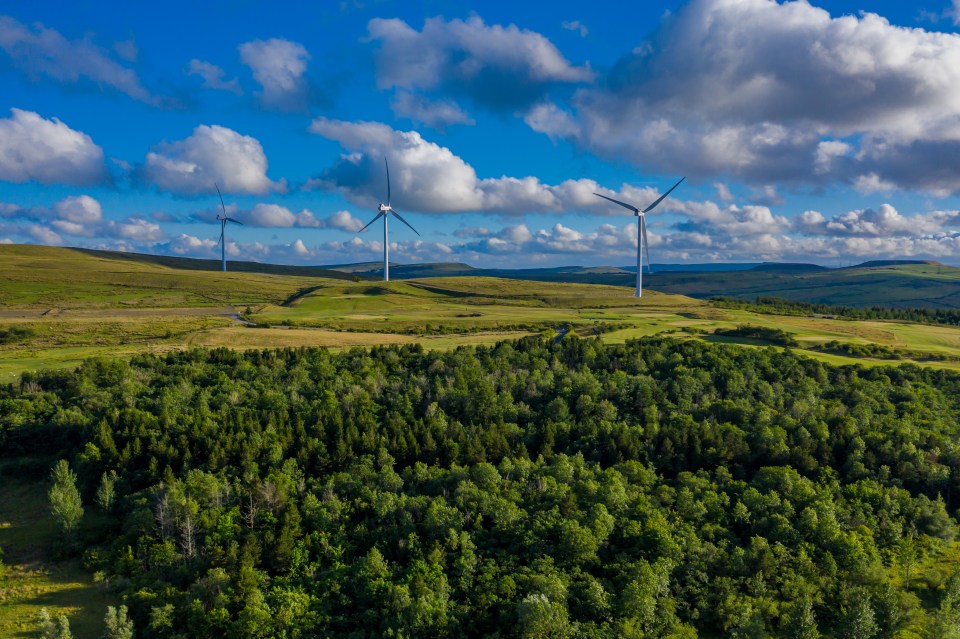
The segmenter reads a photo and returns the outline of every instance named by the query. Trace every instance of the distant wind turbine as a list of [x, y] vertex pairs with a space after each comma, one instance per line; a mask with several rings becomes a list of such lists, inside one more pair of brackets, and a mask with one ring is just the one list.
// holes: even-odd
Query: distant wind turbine
[[642, 258], [644, 245], [647, 245], [646, 253], [648, 270], [650, 270], [649, 244], [647, 240], [647, 231], [645, 221], [645, 214], [651, 211], [658, 205], [678, 186], [684, 181], [685, 177], [681, 179], [649, 206], [642, 210], [634, 206], [598, 193], [593, 194], [617, 204], [634, 212], [634, 215], [638, 217], [638, 242], [637, 265], [636, 288], [635, 296], [638, 298], [642, 297]]
[[225, 228], [228, 222], [232, 222], [236, 224], [243, 225], [241, 222], [227, 216], [221, 192], [215, 182], [215, 187], [220, 198], [223, 215], [218, 214], [216, 219], [220, 222], [221, 228], [221, 233], [218, 242], [221, 246], [221, 253], [222, 271], [226, 272], [227, 270], [225, 255]]
[[419, 232], [394, 210], [391, 205], [391, 192], [389, 170], [387, 159], [385, 157], [385, 163], [387, 183], [387, 203], [379, 203], [378, 208], [378, 213], [375, 218], [357, 232], [362, 232], [382, 217], [383, 219], [383, 226], [384, 268], [384, 281], [389, 281], [389, 251], [388, 228], [388, 221], [391, 214], [420, 236]]

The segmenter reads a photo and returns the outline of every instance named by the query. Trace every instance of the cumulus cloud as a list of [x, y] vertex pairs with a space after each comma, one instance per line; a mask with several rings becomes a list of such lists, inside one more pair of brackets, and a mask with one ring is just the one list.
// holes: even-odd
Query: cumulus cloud
[[960, 153], [960, 39], [958, 35], [897, 27], [875, 14], [836, 17], [805, 2], [774, 2], [770, 0], [694, 0], [666, 17], [652, 37], [619, 61], [596, 87], [581, 88], [572, 100], [573, 111], [527, 120], [537, 131], [570, 138], [602, 156], [624, 159], [659, 172], [675, 172], [704, 177], [727, 175], [762, 184], [776, 182], [853, 183], [864, 175], [872, 183], [944, 193], [960, 191], [960, 177], [948, 160]]
[[266, 176], [268, 162], [260, 142], [256, 139], [218, 125], [200, 125], [194, 129], [192, 135], [182, 140], [162, 143], [147, 154], [145, 162], [139, 169], [140, 178], [162, 190], [184, 195], [211, 194], [216, 192], [214, 184], [218, 185], [222, 192], [264, 194], [272, 191], [283, 192], [287, 189], [285, 179], [275, 183]]
[[157, 242], [166, 239], [166, 235], [158, 224], [137, 216], [130, 217], [120, 220], [104, 219], [101, 203], [88, 195], [66, 197], [50, 206], [22, 207], [7, 203], [0, 203], [0, 218], [13, 221], [14, 225], [9, 230], [28, 235], [35, 240], [47, 244], [63, 244], [63, 236], [85, 238], [105, 238], [130, 240], [143, 243]]
[[9, 16], [0, 16], [0, 48], [8, 57], [12, 65], [32, 80], [48, 77], [65, 84], [77, 84], [83, 82], [91, 86], [108, 87], [139, 101], [158, 106], [163, 106], [166, 100], [154, 96], [142, 85], [135, 71], [119, 63], [105, 50], [97, 46], [89, 36], [79, 40], [69, 40], [57, 31], [38, 23], [30, 27]]
[[476, 122], [454, 102], [450, 100], [430, 100], [410, 92], [400, 90], [396, 94], [391, 102], [391, 107], [395, 115], [407, 118], [434, 128], [442, 130], [447, 126], [455, 124], [466, 124], [471, 125]]
[[805, 211], [798, 220], [797, 227], [805, 233], [836, 236], [885, 237], [899, 236], [916, 238], [944, 232], [948, 227], [957, 225], [960, 220], [960, 213], [953, 211], [938, 211], [926, 214], [903, 216], [894, 206], [884, 203], [876, 209], [864, 209], [851, 211], [826, 219], [819, 211]]
[[385, 124], [374, 122], [350, 122], [319, 117], [309, 127], [312, 132], [340, 143], [348, 152], [332, 167], [310, 182], [309, 186], [340, 190], [350, 199], [366, 207], [375, 206], [379, 192], [385, 200], [386, 178], [382, 158], [389, 157], [395, 205], [398, 209], [431, 213], [487, 211], [506, 215], [541, 212], [591, 211], [602, 214], [620, 214], [623, 210], [615, 209], [592, 193], [597, 192], [646, 205], [658, 197], [655, 189], [624, 186], [618, 194], [588, 179], [568, 180], [556, 185], [543, 184], [537, 177], [517, 177], [479, 178], [474, 168], [447, 148], [426, 140], [417, 131], [397, 131]]
[[532, 106], [524, 115], [524, 121], [534, 130], [545, 134], [553, 140], [563, 138], [576, 137], [579, 133], [579, 125], [571, 114], [557, 106], [554, 102], [546, 101]]
[[103, 151], [88, 135], [72, 129], [57, 118], [48, 120], [36, 113], [13, 108], [11, 118], [0, 120], [0, 180], [19, 183], [33, 181], [44, 183], [91, 184], [102, 182], [106, 177]]
[[475, 16], [465, 21], [429, 18], [419, 32], [400, 19], [373, 19], [368, 24], [369, 39], [380, 44], [375, 57], [378, 86], [382, 89], [395, 88], [426, 91], [441, 91], [451, 95], [467, 97], [478, 104], [495, 109], [514, 109], [526, 107], [539, 100], [552, 85], [588, 82], [594, 78], [589, 65], [573, 66], [545, 36], [532, 31], [519, 29], [515, 26], [488, 25]]
[[31, 225], [26, 229], [30, 237], [41, 244], [52, 245], [59, 245], [63, 244], [63, 238], [51, 229], [47, 227], [39, 225]]
[[269, 108], [284, 110], [302, 110], [306, 108], [309, 92], [309, 86], [305, 76], [310, 55], [302, 44], [277, 38], [266, 40], [255, 40], [240, 45], [239, 50], [242, 61], [251, 68], [254, 78], [261, 86], [260, 98], [263, 105]]
[[227, 91], [238, 95], [242, 95], [242, 90], [239, 85], [239, 80], [235, 78], [229, 80], [225, 80], [226, 72], [218, 66], [208, 62], [197, 59], [191, 59], [185, 72], [188, 75], [195, 75], [200, 77], [203, 81], [202, 86], [210, 89]]
[[71, 222], [83, 224], [90, 224], [99, 222], [102, 218], [102, 208], [99, 202], [90, 196], [84, 195], [78, 196], [70, 196], [56, 203], [53, 208], [53, 212], [59, 218]]
[[[259, 203], [249, 209], [242, 209], [232, 204], [226, 206], [227, 215], [247, 226], [266, 228], [290, 228], [294, 227], [323, 229], [328, 228], [352, 232], [357, 231], [363, 227], [363, 222], [345, 210], [337, 211], [322, 218], [306, 208], [296, 213], [288, 208], [281, 205], [270, 203]], [[200, 212], [193, 216], [194, 221], [210, 222], [222, 211], [218, 209]]]

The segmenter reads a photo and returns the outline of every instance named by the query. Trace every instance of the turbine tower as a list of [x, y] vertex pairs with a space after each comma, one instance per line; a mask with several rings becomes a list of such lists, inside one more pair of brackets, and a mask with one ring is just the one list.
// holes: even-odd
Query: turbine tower
[[375, 218], [357, 232], [362, 232], [382, 217], [383, 219], [383, 226], [384, 268], [384, 281], [389, 281], [389, 252], [388, 229], [388, 221], [391, 214], [420, 236], [419, 232], [415, 229], [391, 207], [391, 192], [389, 170], [387, 159], [385, 157], [385, 163], [387, 183], [387, 203], [379, 203], [378, 208], [378, 213]]
[[226, 273], [227, 269], [225, 255], [225, 228], [228, 222], [232, 222], [236, 224], [243, 225], [241, 222], [227, 216], [223, 199], [218, 187], [215, 182], [215, 187], [220, 198], [223, 215], [218, 214], [216, 219], [220, 222], [221, 228], [221, 233], [218, 242], [221, 246], [221, 253], [222, 271]]
[[650, 270], [650, 261], [649, 250], [645, 220], [645, 214], [651, 211], [661, 202], [678, 186], [684, 181], [685, 177], [681, 179], [649, 206], [642, 210], [634, 206], [598, 193], [593, 194], [617, 204], [634, 212], [634, 215], [638, 217], [638, 242], [637, 265], [636, 290], [635, 296], [638, 298], [642, 297], [642, 260], [644, 245], [647, 245], [646, 253], [648, 270]]

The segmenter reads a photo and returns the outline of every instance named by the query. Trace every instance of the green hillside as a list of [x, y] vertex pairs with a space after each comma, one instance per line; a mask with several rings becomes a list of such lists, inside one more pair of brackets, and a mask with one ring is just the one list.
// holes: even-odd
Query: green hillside
[[839, 269], [757, 268], [735, 274], [720, 272], [674, 273], [654, 273], [646, 279], [650, 287], [661, 291], [699, 297], [708, 297], [722, 295], [747, 299], [763, 296], [771, 296], [800, 301], [861, 307], [878, 305], [900, 308], [960, 308], [960, 269], [933, 263], [896, 263], [886, 262]]
[[[165, 266], [184, 270], [221, 271], [221, 261], [214, 259], [203, 259], [111, 251], [76, 248], [72, 250], [98, 257]], [[236, 272], [268, 274], [350, 280], [354, 279], [354, 273], [327, 268], [310, 266], [279, 265], [256, 262], [227, 260], [228, 272]]]
[[231, 272], [216, 270], [200, 270], [196, 263], [204, 261], [31, 245], [0, 245], [0, 304], [4, 308], [60, 308], [163, 307], [204, 306], [232, 304], [280, 303], [300, 290], [330, 280], [329, 275], [342, 279], [349, 279], [344, 274], [328, 271], [316, 271], [324, 276]]

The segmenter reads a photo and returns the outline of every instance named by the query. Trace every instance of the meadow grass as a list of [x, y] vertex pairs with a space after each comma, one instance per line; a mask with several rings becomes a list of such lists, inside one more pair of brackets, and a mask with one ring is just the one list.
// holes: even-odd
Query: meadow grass
[[6, 568], [0, 578], [0, 638], [34, 637], [41, 608], [46, 607], [53, 617], [64, 614], [68, 617], [73, 635], [77, 639], [94, 639], [101, 635], [107, 606], [116, 604], [103, 589], [96, 585], [76, 558], [58, 561], [53, 556], [53, 549], [59, 542], [59, 533], [48, 509], [47, 484], [43, 479], [26, 479], [4, 475], [3, 479], [4, 497], [0, 502], [0, 545], [3, 549]]
[[[872, 343], [915, 352], [960, 357], [960, 328], [880, 321], [852, 321], [820, 317], [762, 315], [744, 310], [715, 308], [707, 301], [647, 290], [642, 299], [633, 298], [632, 287], [458, 276], [382, 282], [180, 269], [151, 261], [124, 259], [68, 249], [26, 246], [0, 246], [0, 329], [25, 328], [16, 339], [0, 344], [0, 381], [13, 381], [22, 372], [41, 368], [72, 367], [91, 356], [127, 357], [139, 353], [159, 353], [194, 347], [259, 348], [313, 346], [335, 348], [416, 342], [437, 349], [496, 341], [568, 326], [583, 337], [599, 334], [610, 343], [660, 334], [696, 339], [743, 323], [791, 332], [805, 354], [830, 363], [894, 364], [898, 361], [857, 358], [805, 349], [829, 341]], [[829, 272], [845, 283], [840, 289], [855, 291], [871, 278], [897, 278], [916, 283], [924, 278], [937, 285], [960, 280], [960, 270], [922, 264], [868, 269], [845, 269]], [[760, 273], [737, 278], [791, 280], [782, 274]], [[960, 362], [923, 361], [923, 365], [960, 369]], [[240, 326], [239, 313], [269, 329]], [[748, 340], [725, 338], [721, 341], [754, 344]], [[820, 271], [803, 277], [821, 277]]]

